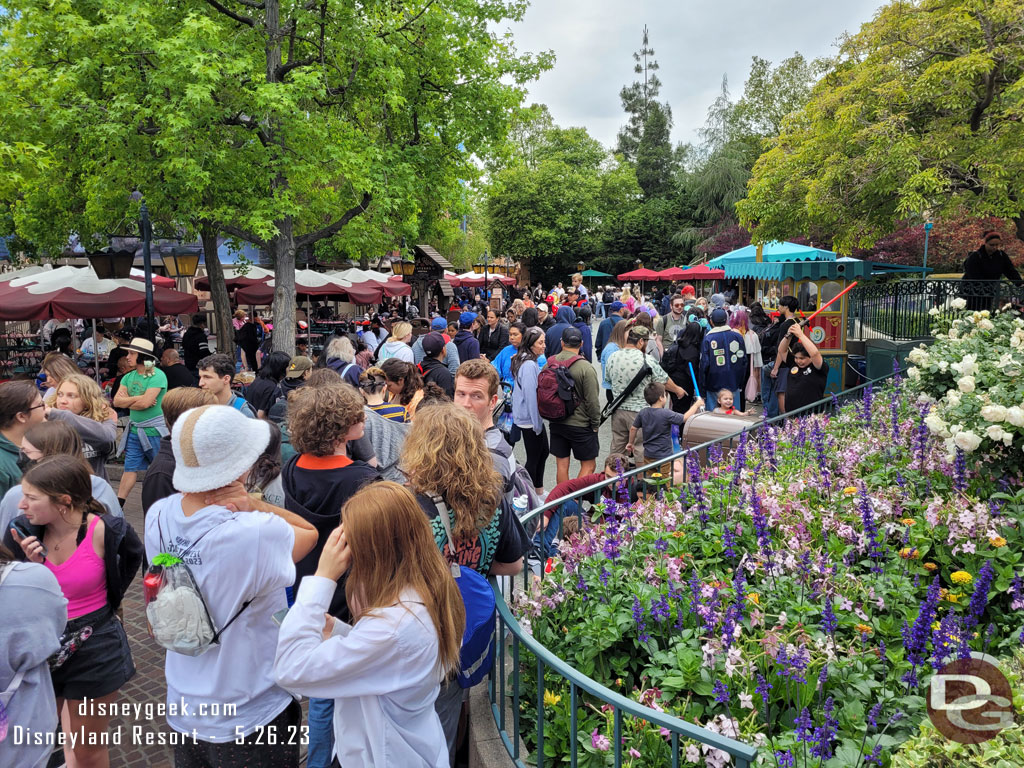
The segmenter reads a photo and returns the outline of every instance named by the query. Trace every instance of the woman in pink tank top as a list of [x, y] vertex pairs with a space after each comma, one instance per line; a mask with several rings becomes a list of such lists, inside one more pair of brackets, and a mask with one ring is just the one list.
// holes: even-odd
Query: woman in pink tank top
[[[65, 757], [68, 764], [85, 768], [109, 766], [108, 746], [103, 742], [110, 723], [101, 706], [115, 701], [120, 688], [135, 672], [125, 632], [114, 612], [108, 587], [108, 563], [117, 553], [108, 553], [104, 508], [93, 498], [89, 468], [81, 458], [60, 455], [45, 458], [23, 474], [22, 483], [23, 496], [18, 508], [23, 514], [13, 522], [12, 536], [28, 560], [43, 564], [54, 574], [68, 603], [68, 620], [51, 675], [59, 714], [67, 701], [63, 726], [66, 732]], [[21, 535], [20, 530], [31, 531], [34, 535]], [[128, 526], [126, 535], [136, 536]], [[90, 699], [88, 706], [83, 706], [83, 699]]]

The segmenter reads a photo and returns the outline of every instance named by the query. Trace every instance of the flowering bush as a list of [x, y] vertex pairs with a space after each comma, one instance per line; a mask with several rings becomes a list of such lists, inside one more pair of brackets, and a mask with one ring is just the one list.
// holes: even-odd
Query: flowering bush
[[[894, 749], [912, 734], [926, 716], [924, 692], [934, 668], [971, 650], [1001, 655], [1021, 644], [1024, 602], [1019, 521], [1024, 511], [1024, 489], [971, 474], [961, 456], [952, 457], [924, 423], [928, 415], [896, 384], [830, 416], [814, 415], [744, 437], [729, 457], [711, 457], [704, 469], [690, 461], [691, 482], [634, 504], [604, 503], [594, 523], [564, 542], [551, 571], [512, 601], [517, 616], [539, 642], [588, 676], [651, 707], [759, 747], [760, 765], [889, 766]], [[612, 711], [580, 693], [576, 731], [570, 732], [570, 696], [564, 678], [545, 674], [545, 753], [556, 762], [568, 762], [570, 738], [579, 743], [581, 767], [611, 765]], [[665, 766], [672, 760], [667, 734], [639, 719], [625, 717], [622, 731], [625, 766]], [[683, 743], [683, 763], [718, 767], [728, 763], [726, 754], [702, 745]], [[534, 723], [536, 696], [523, 695], [523, 724]], [[535, 661], [527, 658], [520, 668], [527, 685], [537, 686]]]
[[[948, 456], [953, 459], [958, 449], [967, 454], [982, 455], [991, 472], [1018, 474], [1024, 463], [1024, 321], [1014, 312], [966, 312], [951, 320], [936, 319], [933, 331], [936, 341], [931, 347], [921, 346], [911, 351], [907, 359], [913, 365], [906, 370], [912, 386], [931, 407], [925, 420], [931, 432], [941, 438]], [[955, 299], [953, 309], [965, 309], [965, 299]]]

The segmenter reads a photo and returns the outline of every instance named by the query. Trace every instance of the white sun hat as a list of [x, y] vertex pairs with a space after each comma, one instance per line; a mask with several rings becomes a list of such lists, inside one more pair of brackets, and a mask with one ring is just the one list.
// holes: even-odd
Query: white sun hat
[[173, 479], [174, 489], [184, 493], [196, 493], [214, 490], [229, 485], [250, 469], [270, 442], [270, 427], [265, 421], [249, 418], [230, 406], [218, 405], [207, 405], [185, 411], [175, 422], [172, 432], [172, 448], [176, 464]]

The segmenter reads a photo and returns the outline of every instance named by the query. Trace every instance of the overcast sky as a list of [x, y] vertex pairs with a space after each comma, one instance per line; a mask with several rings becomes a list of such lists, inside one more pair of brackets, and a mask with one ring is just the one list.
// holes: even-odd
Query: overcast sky
[[511, 26], [519, 51], [553, 50], [557, 59], [554, 67], [529, 86], [528, 103], [545, 103], [558, 126], [582, 126], [607, 147], [615, 145], [617, 131], [625, 121], [618, 95], [622, 86], [634, 80], [632, 53], [641, 47], [643, 25], [647, 24], [662, 83], [661, 99], [670, 102], [674, 118], [673, 141], [695, 141], [709, 106], [718, 95], [723, 75], [727, 75], [732, 98], [740, 96], [754, 55], [776, 63], [798, 51], [808, 59], [835, 54], [835, 42], [844, 32], [855, 33], [883, 4], [882, 0], [712, 0], [704, 3], [691, 0], [533, 0], [523, 23]]

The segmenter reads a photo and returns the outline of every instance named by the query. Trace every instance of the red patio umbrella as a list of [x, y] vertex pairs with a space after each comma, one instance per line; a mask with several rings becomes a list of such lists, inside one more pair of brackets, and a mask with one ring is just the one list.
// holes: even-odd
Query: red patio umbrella
[[663, 279], [659, 273], [646, 268], [642, 268], [627, 272], [617, 275], [618, 280], [633, 281], [659, 281]]
[[683, 275], [678, 279], [691, 280], [713, 280], [724, 279], [724, 269], [714, 269], [710, 268], [705, 265], [697, 265], [683, 270]]
[[[176, 283], [174, 279], [169, 277], [153, 274], [152, 277], [152, 285], [167, 288], [176, 288]], [[145, 275], [144, 271], [132, 268], [130, 279], [145, 283]]]
[[684, 275], [684, 270], [678, 267], [671, 267], [658, 272], [659, 277], [663, 280], [669, 281], [683, 279]]
[[[145, 287], [143, 283], [132, 279], [98, 279], [91, 269], [80, 269], [73, 267], [62, 267], [9, 281], [0, 287], [0, 320], [87, 319], [102, 317], [139, 317], [145, 315]], [[166, 288], [153, 286], [155, 312], [159, 314], [179, 314], [197, 312], [198, 299], [193, 295]]]

